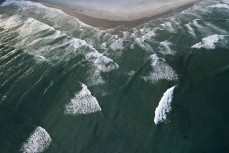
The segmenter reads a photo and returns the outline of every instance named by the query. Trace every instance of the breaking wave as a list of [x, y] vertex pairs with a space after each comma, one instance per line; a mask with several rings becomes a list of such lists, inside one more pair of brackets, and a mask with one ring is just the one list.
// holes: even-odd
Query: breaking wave
[[167, 114], [172, 110], [171, 104], [173, 99], [174, 90], [176, 86], [174, 86], [170, 88], [163, 94], [163, 96], [160, 101], [158, 106], [155, 111], [154, 123], [157, 124], [165, 122], [167, 118]]
[[[53, 128], [52, 137], [41, 127], [36, 128], [25, 142], [18, 140], [17, 144], [21, 147], [20, 151], [24, 153], [33, 153], [59, 149], [65, 151], [78, 149], [78, 151], [93, 152], [95, 145], [91, 145], [93, 141], [90, 136], [95, 134], [100, 142], [105, 142], [107, 136], [115, 139], [108, 142], [121, 148], [117, 152], [121, 152], [129, 150], [139, 152], [152, 152], [152, 148], [144, 150], [142, 146], [150, 143], [145, 138], [149, 136], [149, 131], [157, 129], [151, 123], [153, 118], [151, 114], [155, 112], [154, 121], [156, 125], [168, 122], [169, 113], [177, 106], [172, 107], [175, 103], [174, 94], [176, 87], [172, 87], [165, 91], [161, 91], [170, 85], [184, 83], [180, 87], [185, 87], [186, 83], [195, 86], [202, 73], [209, 75], [215, 67], [227, 65], [227, 59], [220, 60], [227, 57], [229, 34], [228, 27], [229, 23], [228, 14], [229, 0], [206, 0], [196, 3], [193, 7], [169, 17], [156, 19], [131, 27], [122, 26], [112, 29], [101, 30], [87, 25], [75, 18], [57, 9], [47, 7], [41, 4], [22, 0], [7, 0], [0, 7], [0, 102], [1, 110], [1, 116], [7, 115], [12, 112], [12, 116], [22, 115], [23, 124], [17, 124], [19, 121], [7, 131], [6, 137], [0, 136], [11, 144], [16, 132], [12, 134], [8, 131], [15, 130], [15, 126], [31, 126], [31, 120], [45, 124], [48, 130]], [[217, 52], [205, 52], [200, 54], [193, 51], [202, 49], [217, 50]], [[202, 69], [205, 63], [220, 63], [212, 67], [208, 65]], [[78, 82], [82, 82], [80, 90], [75, 91]], [[158, 104], [153, 101], [163, 94]], [[104, 143], [95, 143], [98, 150]], [[11, 148], [4, 148], [3, 152], [11, 152]], [[116, 137], [120, 131], [125, 137]], [[65, 141], [59, 131], [63, 130]], [[158, 105], [154, 111], [151, 106]], [[41, 114], [33, 109], [42, 110]], [[8, 126], [13, 124], [10, 119]], [[69, 99], [69, 93], [74, 93]], [[59, 143], [51, 146], [52, 142]], [[130, 137], [133, 141], [127, 141]], [[135, 147], [136, 142], [140, 145]], [[124, 143], [125, 149], [121, 147]], [[70, 139], [69, 134], [74, 140]]]
[[44, 151], [48, 148], [51, 143], [52, 139], [51, 138], [47, 132], [46, 130], [41, 127], [37, 127], [35, 130], [26, 141], [21, 148], [20, 151], [24, 153], [40, 153]]
[[97, 100], [94, 96], [91, 95], [91, 92], [90, 92], [85, 84], [82, 84], [82, 90], [75, 94], [74, 98], [71, 99], [70, 103], [65, 106], [65, 112], [63, 112], [67, 115], [78, 115], [94, 113], [100, 111], [101, 111], [101, 109]]
[[210, 49], [208, 50], [212, 49], [215, 49], [216, 45], [215, 47], [215, 42], [216, 44], [219, 40], [223, 40], [225, 36], [226, 35], [212, 35], [207, 37], [206, 37], [202, 39], [202, 42], [200, 42], [192, 46], [192, 48], [200, 49], [201, 48]]
[[161, 80], [169, 80], [167, 81], [177, 80], [178, 78], [177, 74], [176, 73], [169, 65], [164, 62], [166, 62], [165, 59], [161, 58], [160, 58], [155, 54], [153, 54], [150, 59], [151, 59], [151, 65], [153, 69], [153, 72], [150, 73], [149, 76], [143, 78], [146, 80], [150, 80], [152, 83], [156, 83]]

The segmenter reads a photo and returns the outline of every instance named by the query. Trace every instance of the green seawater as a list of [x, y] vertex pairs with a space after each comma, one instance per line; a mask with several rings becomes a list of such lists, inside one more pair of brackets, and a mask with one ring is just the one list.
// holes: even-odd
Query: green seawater
[[[52, 140], [50, 144], [43, 152], [48, 153], [229, 153], [229, 39], [229, 0], [203, 0], [187, 10], [167, 18], [156, 19], [132, 28], [123, 27], [107, 30], [100, 30], [83, 24], [76, 19], [58, 10], [49, 8], [36, 3], [21, 1], [7, 1], [0, 6], [0, 153], [16, 153], [23, 152], [23, 146], [37, 127], [41, 127], [46, 130]], [[86, 85], [92, 96], [96, 98], [102, 111], [85, 114], [65, 114], [66, 106], [82, 88], [82, 84]], [[171, 105], [171, 111], [166, 113], [166, 120], [158, 124], [154, 123], [155, 111], [164, 93], [172, 86], [176, 86], [174, 90]]]

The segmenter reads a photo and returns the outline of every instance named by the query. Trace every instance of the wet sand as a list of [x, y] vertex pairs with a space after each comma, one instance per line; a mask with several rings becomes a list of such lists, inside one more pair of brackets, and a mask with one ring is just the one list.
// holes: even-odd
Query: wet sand
[[[117, 27], [121, 25], [131, 26], [135, 26], [151, 20], [166, 17], [172, 16], [174, 14], [182, 11], [194, 5], [199, 0], [183, 0], [182, 2], [176, 3], [172, 3], [172, 5], [163, 5], [159, 7], [160, 8], [154, 10], [150, 10], [151, 12], [150, 15], [148, 10], [145, 10], [141, 13], [139, 9], [138, 12], [133, 12], [131, 16], [126, 17], [126, 14], [121, 17], [121, 12], [116, 14], [118, 14], [119, 15], [114, 15], [114, 18], [112, 15], [106, 16], [104, 16], [105, 12], [100, 12], [100, 15], [93, 10], [91, 12], [89, 9], [85, 9], [73, 6], [71, 8], [67, 6], [48, 2], [41, 2], [38, 0], [32, 0], [30, 1], [37, 2], [38, 2], [46, 6], [59, 9], [68, 14], [79, 19], [82, 22], [91, 26], [101, 29], [111, 29]], [[131, 14], [131, 12], [128, 13]]]

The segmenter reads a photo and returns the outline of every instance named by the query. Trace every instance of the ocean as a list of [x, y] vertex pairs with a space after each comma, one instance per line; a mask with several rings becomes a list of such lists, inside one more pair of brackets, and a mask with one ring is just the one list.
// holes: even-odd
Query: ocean
[[203, 0], [190, 8], [166, 18], [155, 19], [131, 28], [123, 26], [107, 30], [100, 30], [87, 25], [57, 9], [47, 7], [37, 3], [19, 0], [7, 0], [0, 5], [0, 153], [119, 153], [229, 153], [229, 147], [229, 9], [229, 0]]

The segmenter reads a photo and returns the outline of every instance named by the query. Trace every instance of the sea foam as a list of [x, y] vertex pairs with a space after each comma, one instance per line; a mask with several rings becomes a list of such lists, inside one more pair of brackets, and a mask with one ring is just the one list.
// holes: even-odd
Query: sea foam
[[185, 24], [185, 26], [187, 29], [189, 34], [193, 36], [194, 38], [196, 35], [194, 29], [189, 25], [191, 24]]
[[155, 30], [150, 30], [146, 28], [147, 29], [142, 30], [144, 29], [140, 29], [140, 33], [141, 33], [140, 37], [136, 38], [135, 39], [136, 35], [136, 30], [135, 33], [132, 34], [132, 36], [135, 40], [135, 41], [138, 45], [139, 46], [144, 49], [151, 52], [153, 49], [146, 41], [151, 41], [156, 35], [154, 31]]
[[5, 7], [5, 6], [14, 5], [21, 7], [26, 7], [24, 6], [31, 7], [37, 7], [45, 9], [54, 10], [57, 12], [59, 12], [64, 13], [64, 12], [58, 9], [47, 7], [39, 3], [35, 2], [20, 0], [5, 0], [0, 6]]
[[2, 6], [2, 7], [10, 5], [14, 3], [16, 1], [14, 0], [7, 0], [3, 2], [0, 6]]
[[47, 132], [46, 130], [41, 127], [37, 127], [35, 130], [26, 141], [21, 148], [20, 151], [24, 153], [40, 153], [44, 151], [48, 148], [51, 143], [52, 139], [51, 138]]
[[[24, 48], [22, 49], [35, 57], [44, 57], [48, 61], [66, 61], [78, 55], [83, 55], [88, 62], [92, 63], [93, 67], [90, 73], [91, 78], [88, 78], [88, 85], [94, 85], [104, 83], [104, 82], [100, 74], [102, 72], [108, 72], [119, 68], [119, 65], [111, 59], [99, 52], [92, 46], [85, 41], [79, 38], [70, 37], [64, 32], [55, 29], [47, 24], [30, 17], [26, 19], [22, 18], [20, 15], [14, 15], [5, 19], [1, 19], [0, 25], [5, 28], [9, 30], [13, 30], [19, 34], [21, 41], [15, 44], [14, 45], [20, 48]], [[62, 38], [63, 42], [62, 44], [56, 44], [52, 46], [47, 44], [53, 40], [58, 38]], [[44, 37], [40, 38], [39, 36], [47, 32], [52, 33]], [[114, 46], [119, 46], [119, 43]], [[55, 49], [55, 54], [52, 53]], [[44, 46], [42, 47], [36, 47], [38, 46]], [[32, 48], [38, 48], [35, 50]], [[63, 50], [59, 50], [60, 47]], [[42, 58], [36, 58], [39, 60]]]
[[88, 47], [91, 49], [91, 52], [90, 52], [86, 54], [85, 55], [86, 60], [92, 63], [94, 68], [90, 74], [90, 77], [88, 81], [88, 84], [92, 86], [94, 85], [103, 84], [104, 82], [100, 73], [103, 72], [109, 72], [111, 71], [119, 68], [119, 65], [116, 63], [111, 59], [99, 52], [91, 46]]
[[194, 21], [193, 19], [193, 25], [197, 28], [201, 30], [199, 31], [204, 31], [202, 30], [206, 28], [198, 23], [199, 21], [199, 19], [195, 19]]
[[172, 67], [165, 63], [165, 59], [161, 58], [160, 58], [155, 54], [154, 53], [151, 57], [151, 65], [153, 69], [153, 72], [150, 73], [149, 76], [143, 78], [146, 80], [150, 80], [152, 83], [156, 83], [157, 81], [164, 80], [173, 81], [171, 80], [176, 80], [178, 77], [174, 70], [173, 71]]
[[175, 32], [175, 30], [172, 24], [170, 23], [172, 22], [166, 22], [162, 24], [161, 25], [161, 26], [170, 32]]
[[70, 103], [65, 106], [65, 111], [63, 112], [67, 115], [78, 115], [94, 113], [100, 111], [101, 111], [101, 109], [97, 100], [94, 96], [91, 95], [91, 92], [90, 92], [85, 84], [82, 84], [82, 90], [75, 94], [75, 95], [70, 101]]
[[224, 39], [225, 35], [220, 35], [214, 34], [216, 35], [213, 35], [206, 37], [202, 39], [202, 42], [200, 42], [192, 46], [192, 48], [196, 48], [198, 49], [203, 48], [207, 49], [211, 50], [209, 49], [214, 49], [216, 47], [215, 44], [216, 43], [220, 40]]
[[163, 94], [163, 96], [160, 101], [158, 106], [155, 111], [154, 123], [157, 124], [161, 123], [166, 121], [167, 115], [172, 109], [171, 105], [173, 98], [174, 90], [176, 86], [174, 86], [170, 88]]
[[[19, 34], [20, 41], [14, 44], [16, 46], [23, 49], [27, 53], [36, 57], [44, 57], [42, 58], [37, 58], [40, 62], [40, 59], [53, 62], [66, 61], [74, 57], [79, 55], [83, 55], [87, 61], [91, 63], [90, 77], [87, 80], [89, 85], [95, 85], [105, 83], [100, 74], [102, 72], [108, 72], [119, 68], [119, 65], [113, 61], [113, 60], [99, 52], [91, 45], [83, 39], [71, 37], [64, 32], [55, 29], [51, 26], [36, 19], [30, 17], [28, 18], [23, 18], [19, 15], [14, 15], [6, 19], [1, 19], [0, 25], [8, 30], [13, 30]], [[57, 43], [52, 46], [48, 44], [54, 40], [62, 37], [62, 43]], [[41, 34], [42, 36], [45, 32], [50, 34], [45, 37], [40, 37]], [[117, 47], [120, 44], [116, 44]], [[36, 47], [36, 50], [32, 49]], [[63, 50], [59, 50], [60, 47]]]
[[119, 39], [113, 42], [110, 46], [111, 49], [115, 51], [122, 50], [124, 49], [123, 43], [124, 39], [120, 38]]
[[23, 26], [20, 27], [17, 31], [19, 34], [20, 32], [21, 37], [25, 38], [26, 37], [30, 35], [31, 37], [31, 35], [35, 35], [37, 33], [41, 33], [42, 31], [49, 30], [54, 30], [54, 28], [37, 20], [33, 18], [29, 18], [24, 22]]
[[229, 4], [229, 0], [222, 0], [223, 3]]
[[220, 8], [223, 9], [221, 8], [229, 9], [229, 5], [227, 4], [218, 4], [209, 6], [211, 8]]
[[15, 15], [8, 17], [10, 18], [5, 18], [1, 19], [0, 26], [4, 27], [5, 29], [9, 29], [14, 28], [22, 24], [22, 20], [20, 15], [16, 14]]
[[159, 50], [160, 48], [159, 52], [165, 55], [173, 55], [176, 53], [171, 49], [171, 45], [172, 47], [173, 45], [170, 41], [166, 40], [162, 42], [160, 42]]

